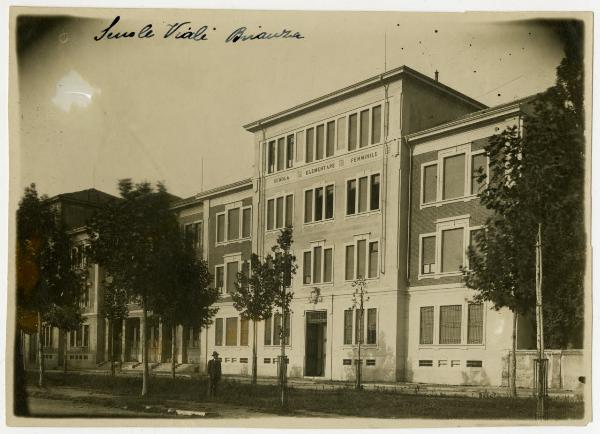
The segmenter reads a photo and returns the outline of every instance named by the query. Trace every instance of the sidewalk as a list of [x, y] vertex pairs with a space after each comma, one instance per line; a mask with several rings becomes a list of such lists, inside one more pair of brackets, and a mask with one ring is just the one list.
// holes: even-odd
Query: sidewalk
[[[379, 382], [373, 383], [365, 382], [362, 387], [367, 390], [378, 390], [406, 394], [437, 396], [493, 397], [500, 397], [509, 396], [510, 392], [507, 387], [493, 386], [463, 385], [451, 385], [416, 383], [389, 383]], [[288, 378], [288, 386], [292, 388], [319, 390], [351, 389], [355, 386], [353, 382], [308, 379], [302, 378]], [[578, 392], [570, 390], [549, 389], [548, 393], [549, 397], [564, 398], [575, 398]], [[110, 369], [90, 369], [86, 370], [71, 370], [68, 374], [93, 374], [110, 375]], [[223, 375], [223, 381], [250, 383], [251, 378], [247, 376]], [[116, 372], [116, 376], [139, 376], [143, 373], [141, 369], [130, 369]], [[258, 377], [257, 382], [262, 385], [274, 385], [278, 382], [277, 377]], [[535, 389], [530, 388], [517, 388], [518, 397], [527, 397], [534, 396]], [[203, 373], [179, 373], [175, 374], [179, 378], [195, 378], [204, 377]], [[170, 371], [152, 370], [150, 375], [163, 377], [171, 375]], [[49, 372], [60, 373], [60, 370], [48, 370]]]

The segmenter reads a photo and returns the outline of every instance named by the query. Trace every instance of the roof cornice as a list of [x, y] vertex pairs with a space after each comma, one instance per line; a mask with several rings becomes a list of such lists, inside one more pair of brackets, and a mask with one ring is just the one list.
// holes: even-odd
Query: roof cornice
[[252, 188], [253, 182], [253, 178], [247, 178], [245, 179], [211, 189], [197, 194], [174, 203], [171, 207], [173, 209], [177, 209], [203, 202], [204, 200], [246, 189]]
[[385, 82], [389, 82], [404, 76], [410, 77], [435, 87], [439, 90], [461, 100], [466, 103], [471, 105], [477, 109], [483, 109], [487, 107], [483, 104], [470, 97], [459, 92], [421, 73], [404, 65], [399, 67], [343, 88], [276, 113], [247, 124], [242, 127], [250, 132], [255, 132], [274, 123], [315, 108], [370, 88]]

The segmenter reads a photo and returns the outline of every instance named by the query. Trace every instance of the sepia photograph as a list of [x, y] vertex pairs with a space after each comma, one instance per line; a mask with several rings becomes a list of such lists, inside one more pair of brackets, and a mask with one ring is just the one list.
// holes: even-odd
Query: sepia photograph
[[8, 273], [6, 329], [5, 414], [10, 426], [146, 426], [318, 428], [587, 425], [592, 419], [592, 271], [591, 242], [592, 12], [443, 12], [25, 7], [11, 6], [8, 19]]

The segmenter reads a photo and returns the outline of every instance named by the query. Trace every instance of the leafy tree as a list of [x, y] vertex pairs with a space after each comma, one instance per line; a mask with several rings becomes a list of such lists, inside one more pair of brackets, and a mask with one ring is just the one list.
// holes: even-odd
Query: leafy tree
[[272, 247], [272, 254], [268, 255], [266, 259], [267, 263], [272, 268], [274, 275], [273, 281], [274, 304], [281, 309], [281, 332], [280, 340], [281, 344], [280, 369], [281, 407], [287, 408], [287, 358], [285, 352], [285, 348], [286, 342], [289, 337], [289, 331], [286, 324], [294, 294], [289, 289], [291, 285], [292, 279], [295, 274], [297, 269], [296, 258], [291, 251], [293, 240], [293, 228], [289, 226], [281, 230], [277, 240], [277, 244]]
[[113, 285], [125, 291], [128, 297], [138, 301], [142, 310], [142, 315], [140, 327], [141, 335], [143, 366], [142, 387], [141, 395], [145, 398], [148, 394], [149, 373], [147, 335], [148, 313], [156, 307], [156, 297], [160, 292], [162, 282], [161, 265], [165, 259], [161, 245], [168, 241], [167, 236], [173, 223], [173, 216], [170, 207], [171, 197], [162, 183], [158, 183], [154, 189], [147, 181], [135, 184], [129, 179], [122, 179], [118, 184], [121, 200], [110, 203], [93, 217], [88, 226], [88, 230], [94, 259], [113, 279]]
[[102, 314], [108, 323], [109, 346], [108, 351], [111, 370], [111, 375], [115, 376], [115, 361], [114, 357], [115, 337], [115, 325], [127, 319], [128, 315], [128, 299], [126, 291], [114, 285], [114, 281], [111, 276], [107, 276], [104, 280], [104, 288], [102, 310]]
[[59, 306], [55, 305], [50, 308], [46, 318], [47, 324], [57, 328], [63, 336], [63, 369], [64, 373], [67, 373], [68, 360], [67, 353], [67, 333], [78, 329], [83, 322], [83, 319], [80, 307], [74, 303], [66, 306]]
[[[567, 45], [565, 51], [566, 56], [558, 67], [556, 84], [527, 105], [522, 128], [511, 127], [492, 137], [485, 149], [490, 161], [490, 173], [488, 185], [479, 195], [483, 205], [492, 211], [483, 231], [477, 236], [477, 246], [469, 250], [469, 270], [463, 271], [467, 286], [477, 290], [477, 299], [490, 301], [497, 310], [505, 306], [514, 312], [514, 326], [518, 315], [532, 314], [535, 307], [535, 251], [537, 230], [541, 227], [544, 293], [544, 335], [548, 346], [556, 348], [581, 347], [583, 332], [583, 280], [585, 268], [586, 238], [584, 227], [584, 158], [582, 78], [583, 74], [581, 48]], [[515, 335], [513, 327], [513, 371], [511, 388], [515, 391]], [[485, 174], [480, 174], [479, 181], [485, 180]]]
[[171, 334], [171, 374], [175, 379], [176, 361], [176, 330], [178, 325], [190, 328], [203, 328], [211, 324], [212, 320], [218, 309], [211, 306], [219, 299], [219, 290], [211, 287], [212, 277], [208, 270], [207, 262], [198, 259], [195, 251], [190, 243], [186, 243], [179, 230], [176, 218], [173, 213], [173, 221], [166, 232], [159, 246], [158, 255], [164, 259], [159, 266], [159, 291], [156, 296], [156, 305], [153, 313], [160, 315], [164, 325], [170, 326]]
[[252, 370], [252, 384], [255, 385], [257, 381], [257, 322], [271, 317], [274, 303], [274, 270], [267, 261], [261, 261], [257, 254], [252, 254], [250, 261], [250, 274], [241, 273], [237, 273], [236, 290], [232, 295], [234, 307], [240, 312], [242, 319], [247, 320], [252, 320], [253, 324]]
[[42, 323], [62, 324], [58, 312], [75, 312], [80, 297], [85, 274], [72, 266], [70, 240], [59, 211], [47, 203], [47, 196], [39, 196], [34, 183], [25, 189], [17, 211], [17, 327], [30, 333], [37, 329], [38, 341], [38, 365], [39, 369], [38, 382], [39, 387], [44, 387], [44, 366], [42, 334]]

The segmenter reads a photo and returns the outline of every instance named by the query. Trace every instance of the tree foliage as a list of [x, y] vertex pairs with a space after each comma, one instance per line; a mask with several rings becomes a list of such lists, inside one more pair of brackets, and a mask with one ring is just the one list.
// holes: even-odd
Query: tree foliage
[[[464, 271], [466, 285], [479, 291], [477, 299], [491, 301], [497, 309], [505, 306], [520, 314], [533, 313], [535, 306], [535, 246], [538, 223], [542, 225], [544, 324], [545, 341], [550, 348], [581, 347], [583, 332], [583, 292], [586, 252], [586, 240], [584, 214], [584, 183], [585, 145], [583, 131], [583, 63], [581, 47], [573, 45], [577, 38], [567, 40], [566, 55], [557, 69], [556, 85], [539, 95], [526, 106], [522, 130], [515, 126], [507, 129], [491, 138], [485, 149], [490, 160], [490, 173], [487, 188], [479, 194], [482, 204], [492, 211], [483, 231], [477, 237], [477, 247], [469, 250], [469, 270]], [[484, 180], [486, 174], [480, 174], [480, 181]]]

